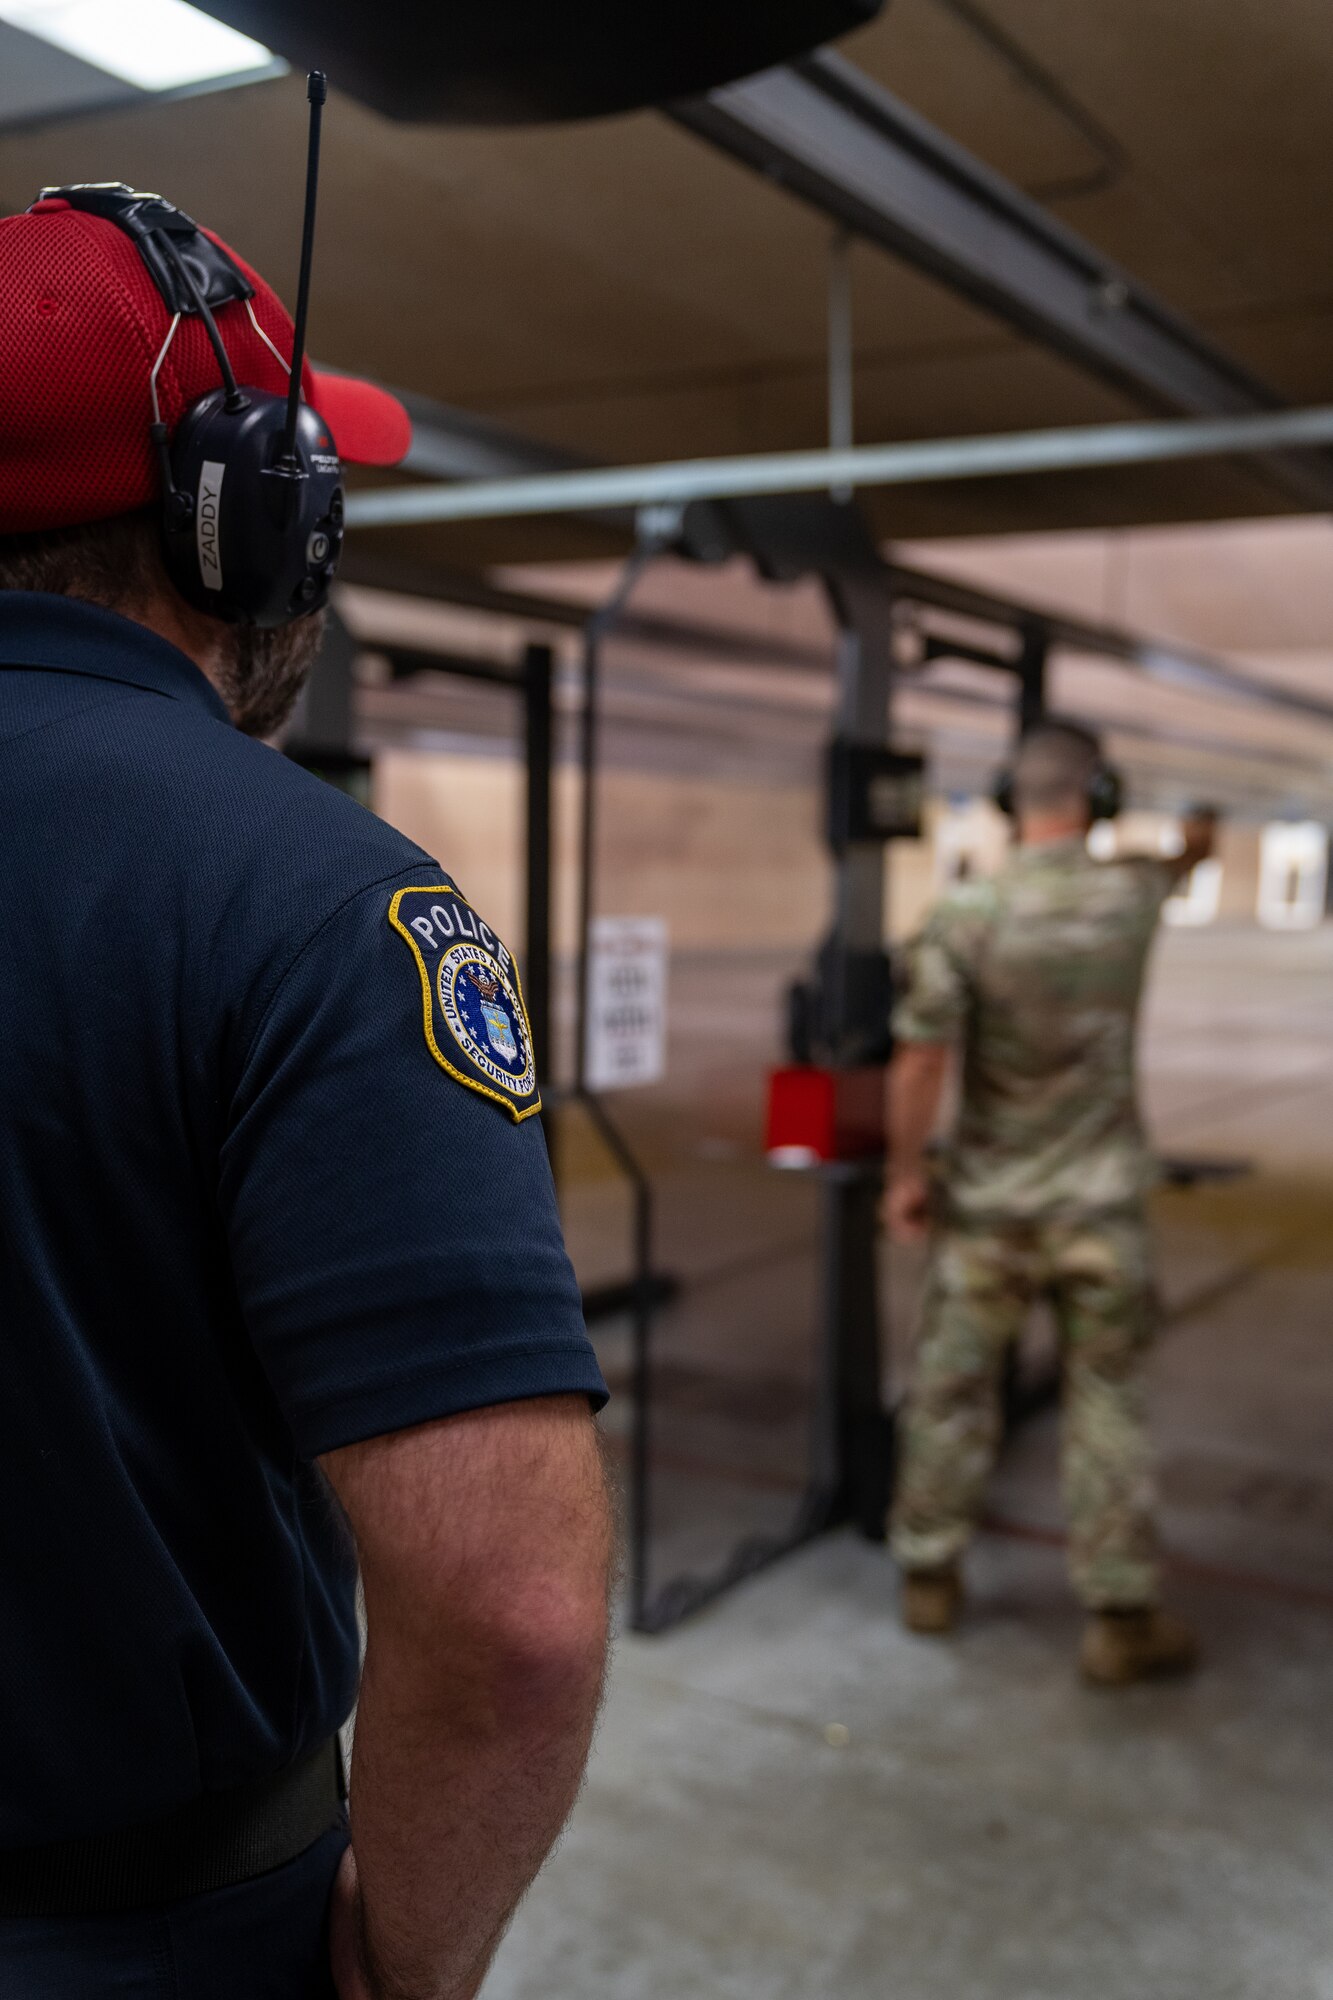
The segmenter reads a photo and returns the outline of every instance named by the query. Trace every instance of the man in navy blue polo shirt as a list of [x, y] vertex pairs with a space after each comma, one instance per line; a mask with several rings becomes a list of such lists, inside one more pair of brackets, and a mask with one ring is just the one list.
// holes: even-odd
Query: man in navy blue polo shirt
[[[432, 857], [256, 739], [282, 721], [319, 638], [317, 617], [262, 631], [190, 608], [162, 567], [148, 377], [170, 319], [128, 237], [103, 219], [46, 204], [0, 223], [0, 1751], [0, 1994], [255, 1998], [471, 2000], [511, 1911], [568, 1812], [586, 1756], [605, 1650], [607, 1513], [591, 1411], [604, 1394], [560, 1236], [518, 973], [507, 948]], [[253, 300], [221, 307], [217, 324], [241, 381], [280, 391], [291, 322], [259, 281]], [[343, 453], [385, 463], [405, 447], [405, 418], [377, 392], [327, 378], [312, 389]], [[218, 376], [196, 324], [157, 383], [169, 429]], [[334, 1740], [357, 1695], [356, 1557], [369, 1628], [346, 1833]]]

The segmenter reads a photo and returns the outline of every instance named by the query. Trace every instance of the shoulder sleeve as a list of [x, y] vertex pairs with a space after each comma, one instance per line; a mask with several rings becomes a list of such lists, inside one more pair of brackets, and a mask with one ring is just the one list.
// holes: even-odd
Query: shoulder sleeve
[[541, 1125], [529, 1033], [516, 969], [506, 948], [446, 877], [432, 869], [365, 890], [335, 911], [300, 949], [263, 1015], [234, 1097], [221, 1160], [220, 1200], [240, 1306], [260, 1360], [305, 1456], [476, 1407], [563, 1392], [605, 1401], [605, 1389], [584, 1328], [579, 1293], [565, 1252]]
[[906, 947], [903, 990], [893, 1015], [894, 1038], [907, 1042], [939, 1042], [956, 1040], [964, 1028], [973, 998], [972, 960], [975, 953], [975, 936], [983, 914], [980, 908], [950, 896], [936, 905], [919, 935]]
[[1132, 879], [1145, 915], [1154, 921], [1165, 902], [1180, 884], [1187, 872], [1179, 861], [1144, 855], [1124, 857], [1107, 865], [1122, 868]]

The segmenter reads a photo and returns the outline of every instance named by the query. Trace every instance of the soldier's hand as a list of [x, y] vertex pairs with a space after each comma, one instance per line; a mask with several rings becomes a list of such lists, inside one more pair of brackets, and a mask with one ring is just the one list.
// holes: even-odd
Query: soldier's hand
[[916, 1170], [892, 1175], [884, 1198], [883, 1211], [884, 1224], [892, 1240], [903, 1243], [918, 1242], [928, 1236], [930, 1220], [930, 1187], [926, 1173]]
[[1187, 808], [1181, 819], [1181, 829], [1183, 848], [1179, 861], [1182, 872], [1187, 872], [1214, 853], [1220, 816], [1215, 808], [1208, 805], [1196, 804]]

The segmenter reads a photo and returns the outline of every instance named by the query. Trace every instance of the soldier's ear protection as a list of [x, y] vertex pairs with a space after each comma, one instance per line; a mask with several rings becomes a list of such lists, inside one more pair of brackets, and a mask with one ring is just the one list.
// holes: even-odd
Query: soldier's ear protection
[[[112, 222], [132, 239], [173, 318], [150, 375], [151, 439], [162, 475], [162, 548], [174, 588], [195, 608], [226, 621], [275, 628], [324, 606], [342, 548], [344, 507], [340, 460], [326, 425], [301, 395], [317, 183], [321, 111], [328, 91], [324, 75], [313, 71], [308, 78], [310, 127], [301, 264], [291, 360], [284, 358], [260, 326], [253, 309], [254, 288], [233, 260], [186, 215], [156, 195], [139, 193], [120, 183], [43, 189], [42, 199], [57, 198]], [[218, 364], [222, 384], [190, 405], [170, 440], [158, 403], [157, 378], [182, 317], [201, 318]], [[234, 302], [244, 303], [256, 331], [289, 375], [286, 396], [238, 385], [215, 319], [215, 310]]]
[[[1092, 732], [1075, 723], [1049, 718], [1035, 726], [1039, 729], [1049, 727], [1085, 742], [1095, 755], [1095, 762], [1087, 784], [1085, 795], [1090, 818], [1094, 822], [1116, 818], [1124, 807], [1124, 785], [1119, 771], [1103, 757], [1098, 739]], [[1005, 766], [996, 776], [992, 790], [993, 803], [1009, 818], [1015, 815], [1015, 775], [1012, 766]]]

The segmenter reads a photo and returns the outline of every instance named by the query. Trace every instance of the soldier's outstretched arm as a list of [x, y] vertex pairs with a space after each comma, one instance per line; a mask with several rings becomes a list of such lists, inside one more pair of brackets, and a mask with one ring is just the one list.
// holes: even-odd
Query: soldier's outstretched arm
[[900, 1043], [890, 1066], [888, 1081], [888, 1179], [884, 1210], [885, 1223], [891, 1235], [898, 1241], [921, 1240], [929, 1228], [929, 1183], [925, 1162], [925, 1149], [934, 1131], [950, 1069], [952, 1045], [945, 1041], [911, 1041]]

